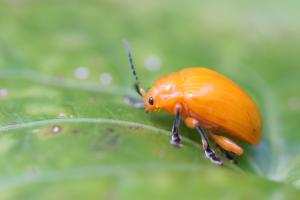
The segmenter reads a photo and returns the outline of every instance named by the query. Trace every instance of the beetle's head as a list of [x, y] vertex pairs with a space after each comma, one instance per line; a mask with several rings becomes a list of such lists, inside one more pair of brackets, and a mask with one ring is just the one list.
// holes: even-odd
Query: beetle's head
[[162, 109], [171, 112], [173, 112], [177, 102], [178, 102], [178, 98], [182, 97], [181, 96], [181, 93], [177, 90], [176, 83], [175, 84], [176, 79], [174, 79], [175, 74], [171, 74], [171, 75], [162, 78], [157, 81], [154, 85], [147, 93], [144, 98], [145, 106], [145, 110], [147, 111], [151, 111], [158, 112]]

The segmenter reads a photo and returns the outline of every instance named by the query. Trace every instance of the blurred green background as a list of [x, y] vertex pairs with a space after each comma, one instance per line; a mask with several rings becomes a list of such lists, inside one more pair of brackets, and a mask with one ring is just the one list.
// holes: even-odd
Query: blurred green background
[[[194, 0], [180, 1], [124, 1], [112, 0], [94, 1], [90, 0], [82, 1], [2, 0], [0, 4], [0, 189], [0, 199], [200, 199], [298, 199], [300, 192], [300, 137], [299, 133], [300, 107], [300, 90], [299, 86], [300, 70], [300, 43], [299, 2], [295, 0], [279, 1], [198, 1]], [[147, 114], [124, 103], [123, 95], [137, 96], [132, 88], [133, 78], [129, 68], [126, 52], [122, 43], [125, 37], [130, 43], [138, 73], [143, 84], [148, 88], [161, 76], [188, 66], [206, 66], [226, 75], [238, 83], [253, 96], [262, 111], [265, 124], [262, 142], [257, 146], [242, 145], [247, 149], [237, 165], [226, 162], [224, 167], [214, 166], [203, 155], [196, 132], [181, 126], [181, 132], [184, 137], [184, 148], [177, 149], [168, 144], [173, 117], [163, 113]]]

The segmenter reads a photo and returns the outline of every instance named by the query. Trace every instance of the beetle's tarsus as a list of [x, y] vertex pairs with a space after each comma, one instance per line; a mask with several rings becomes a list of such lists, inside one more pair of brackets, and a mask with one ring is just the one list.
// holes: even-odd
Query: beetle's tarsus
[[210, 148], [207, 138], [203, 129], [202, 129], [200, 125], [196, 126], [196, 129], [200, 136], [201, 137], [202, 145], [203, 148], [205, 153], [205, 156], [210, 159], [211, 162], [218, 165], [223, 165], [223, 160], [219, 159], [214, 151], [210, 149]]
[[181, 139], [179, 134], [177, 133], [172, 133], [171, 140], [170, 139], [170, 144], [174, 145], [174, 146], [179, 148], [183, 147], [183, 144], [181, 144]]
[[233, 162], [236, 163], [237, 161], [235, 159], [234, 155], [231, 155], [233, 154], [224, 150], [223, 151], [223, 152], [227, 160], [228, 158], [228, 160]]
[[135, 99], [131, 97], [127, 96], [124, 97], [124, 102], [127, 104], [131, 105], [137, 108], [145, 108], [145, 105], [143, 101], [138, 99]]
[[216, 155], [214, 151], [209, 148], [205, 150], [205, 154], [207, 158], [209, 158], [212, 163], [219, 165], [223, 165], [223, 160], [219, 159]]
[[235, 155], [233, 153], [223, 150], [222, 150], [226, 158], [226, 159], [235, 164], [238, 164], [238, 162]]
[[184, 145], [180, 143], [176, 142], [175, 143], [172, 139], [170, 142], [171, 145], [175, 146], [173, 147], [182, 148]]

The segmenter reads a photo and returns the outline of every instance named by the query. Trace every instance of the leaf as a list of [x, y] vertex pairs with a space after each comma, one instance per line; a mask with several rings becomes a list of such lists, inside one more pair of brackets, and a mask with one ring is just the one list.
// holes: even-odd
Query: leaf
[[[0, 50], [2, 57], [0, 61], [0, 199], [187, 199], [197, 199], [201, 197], [211, 199], [296, 199], [299, 194], [300, 177], [299, 138], [297, 131], [299, 116], [299, 89], [296, 85], [300, 71], [295, 63], [299, 63], [299, 57], [296, 51], [299, 47], [298, 26], [285, 26], [278, 21], [279, 25], [266, 28], [265, 32], [251, 29], [253, 36], [243, 29], [250, 15], [265, 14], [252, 21], [256, 26], [263, 27], [261, 20], [282, 19], [274, 10], [287, 4], [274, 3], [274, 8], [259, 2], [253, 3], [254, 7], [264, 6], [263, 10], [254, 11], [248, 6], [221, 3], [217, 6], [209, 2], [172, 3], [143, 2], [143, 7], [138, 9], [136, 2], [98, 2], [50, 5], [42, 2], [32, 2], [0, 3]], [[236, 81], [252, 95], [258, 103], [263, 113], [265, 124], [262, 142], [257, 146], [243, 145], [246, 149], [237, 166], [227, 161], [223, 167], [213, 165], [204, 157], [196, 131], [181, 126], [184, 147], [180, 149], [172, 147], [169, 143], [173, 117], [163, 113], [147, 114], [124, 103], [124, 95], [136, 96], [132, 87], [133, 78], [129, 69], [126, 53], [121, 41], [126, 36], [131, 43], [138, 74], [143, 84], [149, 87], [159, 77], [190, 65], [216, 66], [215, 70], [219, 71]], [[189, 11], [187, 15], [177, 17], [186, 5]], [[291, 40], [280, 33], [282, 29], [290, 36]], [[201, 28], [194, 25], [201, 21]], [[294, 25], [292, 19], [286, 22]]]

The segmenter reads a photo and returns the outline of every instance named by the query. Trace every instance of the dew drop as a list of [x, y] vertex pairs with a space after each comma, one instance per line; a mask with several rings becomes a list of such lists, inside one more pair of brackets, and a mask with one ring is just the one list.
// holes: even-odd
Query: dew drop
[[103, 73], [101, 74], [99, 80], [100, 78], [100, 82], [104, 85], [110, 85], [112, 82], [112, 77], [110, 73], [104, 72], [106, 73]]
[[89, 76], [89, 72], [88, 68], [84, 66], [81, 66], [76, 69], [75, 70], [74, 74], [77, 79], [80, 80], [86, 80]]
[[55, 134], [60, 132], [62, 129], [62, 127], [58, 125], [54, 125], [52, 128], [52, 133], [56, 133]]
[[0, 97], [4, 97], [8, 96], [8, 90], [6, 88], [2, 88], [1, 90], [0, 88]]
[[60, 112], [59, 115], [60, 118], [62, 118], [66, 117], [66, 113], [62, 112]]
[[148, 56], [145, 60], [144, 65], [144, 67], [147, 69], [151, 71], [155, 71], [159, 70], [161, 66], [161, 62], [160, 58], [154, 55], [152, 55]]

